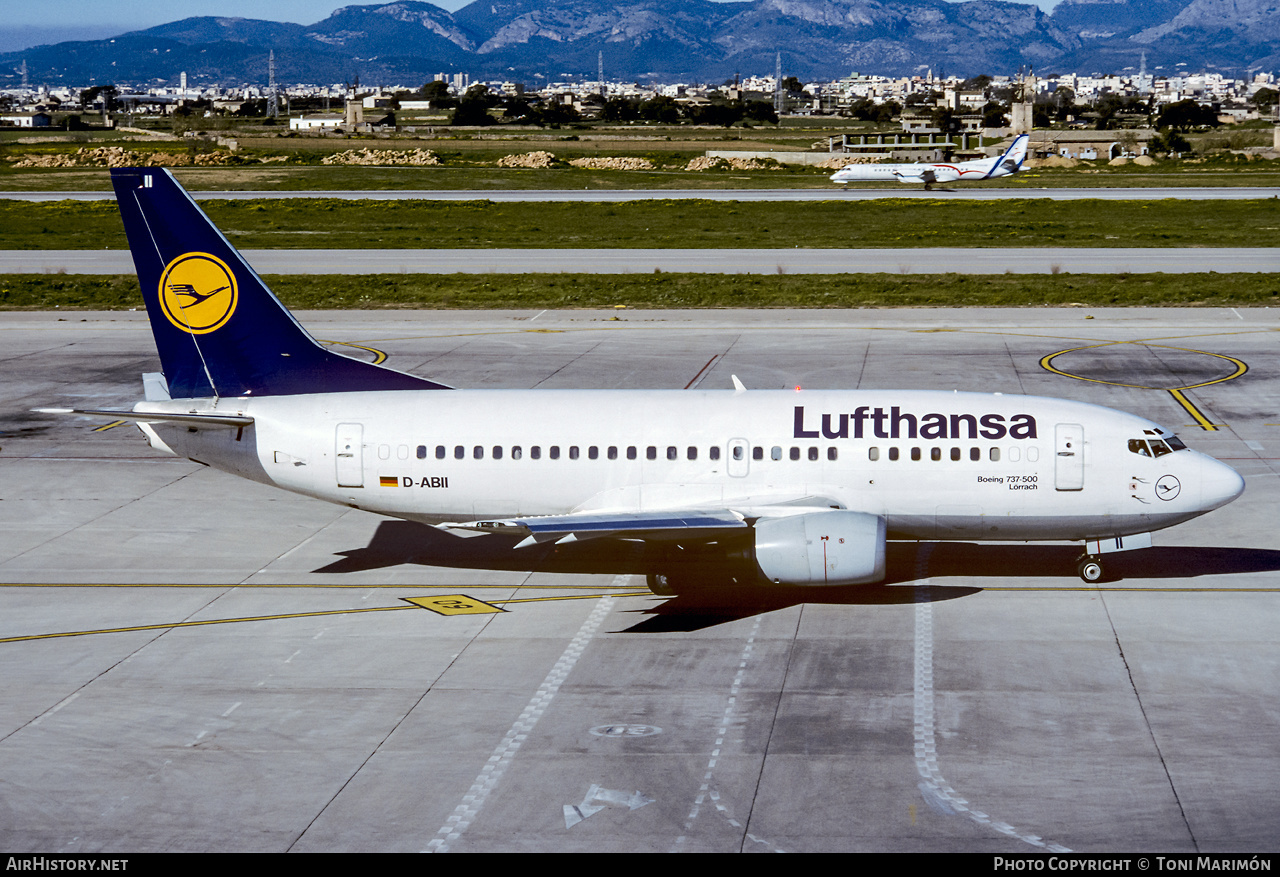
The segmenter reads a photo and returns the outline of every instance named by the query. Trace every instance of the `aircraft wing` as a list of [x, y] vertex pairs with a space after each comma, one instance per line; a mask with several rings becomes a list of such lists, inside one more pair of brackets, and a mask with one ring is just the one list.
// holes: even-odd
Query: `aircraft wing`
[[447, 528], [489, 533], [504, 533], [526, 536], [516, 547], [551, 541], [560, 543], [605, 538], [644, 540], [677, 540], [681, 539], [714, 540], [746, 531], [750, 527], [743, 515], [727, 509], [714, 510], [696, 509], [665, 509], [652, 511], [605, 513], [591, 513], [481, 520], [464, 523], [452, 523], [441, 525]]
[[241, 428], [252, 425], [254, 421], [253, 417], [244, 415], [188, 413], [143, 412], [128, 410], [56, 408], [38, 408], [33, 410], [39, 413], [66, 415], [75, 415], [96, 416], [145, 423], [175, 423], [208, 428]]
[[894, 174], [898, 181], [904, 183], [922, 183], [931, 184], [938, 181], [935, 170], [931, 167], [920, 167], [914, 169], [910, 172], [895, 171]]
[[516, 547], [549, 541], [566, 542], [605, 538], [651, 541], [713, 541], [747, 533], [758, 519], [793, 516], [806, 513], [844, 508], [841, 504], [826, 497], [807, 495], [741, 497], [721, 507], [693, 507], [611, 512], [584, 512], [547, 516], [521, 516], [439, 525], [446, 528], [486, 533], [506, 533], [525, 537]]

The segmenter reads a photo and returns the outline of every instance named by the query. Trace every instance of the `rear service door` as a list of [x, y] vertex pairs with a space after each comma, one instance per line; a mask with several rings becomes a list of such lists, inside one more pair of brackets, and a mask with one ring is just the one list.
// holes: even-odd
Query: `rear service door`
[[336, 480], [339, 487], [363, 488], [363, 459], [362, 424], [352, 423], [344, 423], [337, 426], [335, 440]]

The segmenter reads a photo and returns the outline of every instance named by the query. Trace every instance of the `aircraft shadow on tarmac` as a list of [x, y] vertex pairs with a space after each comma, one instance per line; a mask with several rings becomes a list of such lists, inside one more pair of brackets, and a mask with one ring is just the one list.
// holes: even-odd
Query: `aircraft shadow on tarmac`
[[[665, 632], [695, 629], [798, 604], [891, 605], [951, 600], [981, 592], [984, 587], [1008, 587], [1030, 578], [1061, 577], [1060, 587], [1084, 587], [1074, 575], [1080, 548], [1072, 545], [1013, 544], [985, 545], [963, 542], [890, 542], [886, 549], [886, 581], [875, 585], [819, 588], [709, 588], [671, 598], [657, 606], [638, 611], [650, 616], [628, 630], [632, 632]], [[640, 543], [603, 540], [556, 545], [551, 542], [515, 550], [518, 538], [491, 534], [467, 538], [415, 522], [383, 521], [366, 547], [338, 552], [344, 558], [320, 568], [315, 572], [340, 574], [414, 564], [440, 567], [573, 574], [647, 574], [653, 565]], [[1124, 580], [1141, 589], [1143, 580], [1182, 580], [1214, 575], [1227, 575], [1280, 570], [1280, 551], [1248, 548], [1194, 547], [1156, 547], [1106, 556], [1108, 581]], [[959, 577], [978, 579], [983, 583], [947, 586], [932, 580]]]

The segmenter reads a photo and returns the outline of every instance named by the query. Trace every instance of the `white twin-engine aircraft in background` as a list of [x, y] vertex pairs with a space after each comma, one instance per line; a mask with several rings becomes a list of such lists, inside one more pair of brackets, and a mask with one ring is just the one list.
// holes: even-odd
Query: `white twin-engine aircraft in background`
[[983, 180], [1012, 175], [1022, 168], [1028, 149], [1029, 135], [1022, 133], [1001, 156], [956, 163], [914, 163], [849, 165], [830, 176], [830, 180], [843, 185], [852, 182], [880, 182], [923, 183], [926, 189], [930, 189], [933, 183]]
[[765, 391], [736, 387], [724, 390], [459, 390], [330, 352], [307, 334], [165, 169], [116, 169], [112, 178], [164, 372], [144, 376], [145, 399], [130, 412], [89, 409], [43, 409], [136, 420], [153, 447], [259, 482], [387, 516], [483, 533], [507, 533], [513, 545], [605, 539], [643, 542], [652, 590], [667, 595], [724, 574], [724, 581], [805, 586], [874, 583], [884, 578], [886, 540], [1078, 540], [1087, 544], [1077, 572], [1089, 583], [1102, 579], [1101, 553], [1150, 545], [1149, 532], [1194, 518], [1233, 500], [1245, 487], [1241, 476], [1146, 419], [1080, 402], [1012, 395], [919, 391]]

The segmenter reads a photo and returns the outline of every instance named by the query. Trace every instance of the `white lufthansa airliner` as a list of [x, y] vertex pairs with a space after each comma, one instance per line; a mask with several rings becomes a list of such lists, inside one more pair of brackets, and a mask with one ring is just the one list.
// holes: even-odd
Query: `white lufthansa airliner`
[[956, 163], [915, 163], [850, 165], [831, 175], [830, 180], [843, 185], [852, 182], [880, 182], [923, 183], [926, 189], [930, 189], [933, 183], [983, 180], [1011, 175], [1021, 169], [1027, 154], [1029, 135], [1023, 134], [1018, 136], [1003, 154], [995, 157]]
[[1245, 487], [1240, 475], [1146, 419], [1084, 403], [1013, 395], [919, 391], [793, 391], [727, 390], [458, 390], [331, 352], [313, 341], [165, 169], [118, 169], [112, 175], [164, 372], [143, 377], [146, 398], [130, 412], [77, 409], [45, 409], [136, 420], [154, 447], [255, 481], [383, 515], [510, 537], [515, 550], [534, 543], [608, 539], [643, 542], [651, 587], [660, 594], [696, 586], [707, 577], [790, 585], [842, 585], [877, 582], [884, 577], [886, 540], [1076, 540], [1087, 543], [1078, 571], [1087, 582], [1102, 578], [1101, 553], [1150, 545], [1149, 532], [1186, 521], [1232, 501]]

